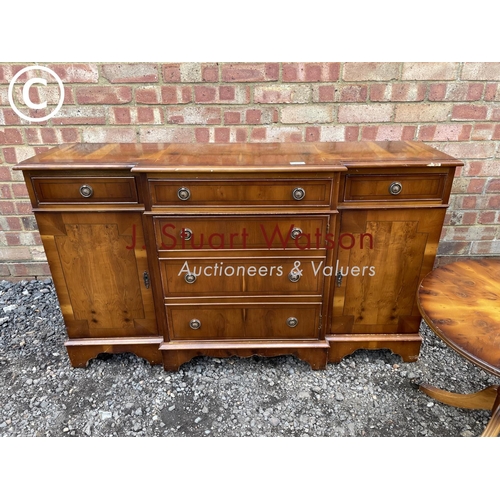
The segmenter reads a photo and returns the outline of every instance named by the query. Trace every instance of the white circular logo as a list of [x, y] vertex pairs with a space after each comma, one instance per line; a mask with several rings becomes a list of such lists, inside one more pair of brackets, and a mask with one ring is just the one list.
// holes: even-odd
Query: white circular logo
[[[63, 104], [64, 98], [64, 88], [62, 80], [60, 78], [54, 71], [47, 67], [35, 65], [24, 68], [18, 72], [16, 74], [10, 82], [8, 90], [8, 99], [11, 106], [15, 113], [21, 118], [31, 122], [40, 122], [49, 120], [53, 116], [57, 114]], [[13, 100], [13, 90], [16, 82], [20, 76], [30, 70], [38, 70], [49, 73], [57, 82], [60, 90], [60, 95], [58, 103], [55, 109], [46, 116], [33, 118], [26, 115], [19, 110]], [[30, 88], [35, 84], [47, 85], [47, 80], [43, 78], [31, 78], [23, 85], [22, 94], [24, 102], [28, 108], [38, 110], [47, 108], [47, 102], [38, 103], [33, 103], [29, 95]]]

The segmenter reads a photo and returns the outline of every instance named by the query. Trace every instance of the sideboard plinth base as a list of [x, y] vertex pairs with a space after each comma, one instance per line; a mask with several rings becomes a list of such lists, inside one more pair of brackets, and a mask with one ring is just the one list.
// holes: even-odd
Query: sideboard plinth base
[[383, 349], [388, 349], [402, 358], [404, 362], [413, 362], [417, 361], [420, 351], [422, 339], [419, 333], [399, 335], [398, 334], [368, 335], [357, 335], [353, 334], [345, 335], [340, 334], [326, 337], [330, 345], [328, 361], [332, 363], [339, 363], [344, 357], [349, 355], [360, 349], [374, 350]]

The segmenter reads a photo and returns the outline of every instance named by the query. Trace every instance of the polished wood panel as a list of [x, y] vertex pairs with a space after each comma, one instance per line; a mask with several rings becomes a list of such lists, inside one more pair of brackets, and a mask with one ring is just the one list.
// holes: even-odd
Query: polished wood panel
[[[355, 201], [409, 201], [427, 201], [436, 202], [441, 201], [443, 197], [445, 184], [447, 177], [446, 173], [436, 174], [427, 172], [424, 174], [417, 175], [403, 174], [398, 171], [390, 175], [346, 175], [345, 191], [342, 201], [348, 202]], [[395, 194], [390, 194], [392, 189]]]
[[[177, 205], [180, 209], [187, 206], [209, 205], [214, 206], [278, 206], [282, 205], [305, 206], [330, 206], [331, 187], [331, 180], [311, 180], [305, 179], [281, 180], [253, 180], [243, 179], [236, 181], [217, 180], [219, 181], [188, 179], [183, 181], [161, 180], [150, 180], [150, 189], [153, 207]], [[190, 198], [185, 200], [180, 199], [178, 194], [180, 189], [189, 189]], [[304, 189], [304, 196], [301, 200], [294, 199], [293, 192], [298, 188]]]
[[[32, 176], [33, 187], [39, 204], [50, 203], [138, 203], [138, 195], [134, 177], [94, 177], [90, 176], [84, 177], [42, 177]], [[85, 187], [90, 194], [87, 198], [79, 191]]]
[[160, 261], [162, 280], [166, 298], [170, 297], [191, 296], [201, 297], [206, 296], [247, 296], [251, 294], [292, 296], [306, 294], [322, 295], [324, 278], [322, 270], [325, 266], [325, 259], [318, 258], [312, 259], [303, 255], [291, 258], [287, 257], [274, 258], [270, 257], [235, 258], [231, 256], [227, 259], [220, 256], [210, 259], [203, 258], [175, 259], [168, 259]]
[[[211, 304], [205, 305], [199, 303], [190, 305], [174, 306], [167, 306], [167, 312], [172, 340], [234, 340], [263, 339], [276, 340], [318, 339], [320, 324], [320, 304], [300, 303], [260, 304], [234, 304], [230, 307]], [[196, 329], [192, 328], [191, 324], [194, 320], [198, 321], [200, 326]], [[286, 321], [290, 319], [294, 319], [291, 327]]]
[[149, 272], [141, 227], [141, 215], [137, 213], [59, 213], [37, 212], [36, 217], [68, 332], [69, 337], [138, 336], [155, 334], [157, 330], [151, 289], [146, 288], [143, 282], [143, 272]]

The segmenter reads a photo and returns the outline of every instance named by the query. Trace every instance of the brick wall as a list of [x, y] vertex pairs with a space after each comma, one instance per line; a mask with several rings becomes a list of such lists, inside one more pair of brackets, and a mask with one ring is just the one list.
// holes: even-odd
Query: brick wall
[[[457, 172], [451, 202], [438, 252], [442, 260], [465, 256], [500, 255], [500, 63], [389, 63], [193, 63], [41, 64], [54, 70], [64, 82], [65, 98], [61, 110], [47, 122], [36, 123], [21, 119], [11, 108], [8, 99], [9, 82], [20, 69], [37, 63], [0, 64], [0, 279], [23, 279], [48, 275], [49, 271], [21, 174], [10, 169], [16, 163], [58, 144], [80, 142], [230, 142], [409, 140], [422, 141], [463, 160], [466, 165]], [[50, 81], [48, 86], [34, 85], [29, 94], [33, 103], [48, 101], [47, 109], [54, 108], [59, 96], [57, 85]], [[14, 93], [16, 102], [22, 103], [22, 82], [38, 74], [31, 72], [21, 77]], [[45, 116], [47, 111], [28, 110], [25, 106], [22, 111], [31, 116]]]

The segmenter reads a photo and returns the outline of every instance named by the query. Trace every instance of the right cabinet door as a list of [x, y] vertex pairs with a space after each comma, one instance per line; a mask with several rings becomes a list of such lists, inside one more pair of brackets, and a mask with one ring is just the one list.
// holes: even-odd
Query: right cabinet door
[[335, 270], [336, 275], [331, 330], [332, 334], [401, 334], [418, 332], [421, 319], [415, 301], [418, 284], [425, 275], [432, 270], [446, 209], [442, 208], [396, 208], [392, 209], [346, 209], [341, 212], [340, 230], [337, 242], [338, 254]]

